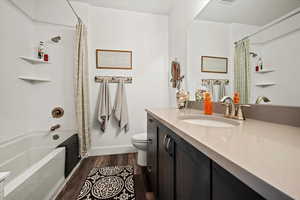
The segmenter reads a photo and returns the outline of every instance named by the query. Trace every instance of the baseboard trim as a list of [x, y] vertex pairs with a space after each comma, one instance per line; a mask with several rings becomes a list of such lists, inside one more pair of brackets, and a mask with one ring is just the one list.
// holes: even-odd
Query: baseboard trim
[[135, 153], [138, 151], [131, 145], [119, 145], [117, 146], [101, 147], [97, 147], [91, 148], [88, 154], [88, 156], [96, 156], [109, 155], [122, 154], [131, 153]]

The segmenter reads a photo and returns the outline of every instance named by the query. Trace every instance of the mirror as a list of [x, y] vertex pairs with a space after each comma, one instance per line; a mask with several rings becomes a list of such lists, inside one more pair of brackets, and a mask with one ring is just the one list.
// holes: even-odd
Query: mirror
[[227, 73], [228, 67], [228, 58], [219, 57], [205, 56], [201, 56], [201, 72], [216, 73]]
[[[187, 82], [187, 88], [191, 95], [191, 99], [195, 99], [195, 92], [210, 91], [215, 102], [219, 101], [223, 94], [233, 96], [234, 92], [238, 91], [243, 99], [242, 103], [293, 106], [300, 106], [300, 90], [297, 85], [300, 80], [300, 10], [300, 0], [261, 0], [241, 1], [211, 0], [207, 5], [197, 16], [187, 30], [187, 70], [186, 74]], [[224, 58], [223, 60], [214, 60], [213, 57]], [[226, 62], [229, 70], [225, 70]], [[229, 59], [225, 62], [225, 58]], [[270, 99], [269, 103], [266, 99]]]

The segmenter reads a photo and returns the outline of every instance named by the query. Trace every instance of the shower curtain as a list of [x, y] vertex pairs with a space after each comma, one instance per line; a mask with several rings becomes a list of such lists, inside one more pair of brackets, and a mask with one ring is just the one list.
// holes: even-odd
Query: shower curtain
[[75, 58], [75, 98], [76, 114], [78, 133], [80, 141], [80, 153], [82, 157], [86, 155], [88, 149], [89, 149], [91, 142], [90, 138], [89, 121], [89, 104], [88, 81], [88, 65], [87, 42], [87, 30], [84, 24], [80, 23], [76, 25]]
[[238, 92], [240, 95], [240, 103], [243, 104], [247, 104], [250, 102], [251, 82], [250, 60], [250, 43], [249, 39], [244, 39], [246, 40], [239, 41], [235, 46], [235, 53], [234, 72], [235, 88], [235, 92]]

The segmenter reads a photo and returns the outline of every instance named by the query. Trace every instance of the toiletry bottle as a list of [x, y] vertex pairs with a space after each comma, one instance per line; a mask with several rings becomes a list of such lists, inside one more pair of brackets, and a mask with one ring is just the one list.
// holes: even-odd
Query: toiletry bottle
[[204, 110], [204, 114], [207, 115], [212, 115], [213, 113], [213, 106], [210, 93], [206, 92], [204, 95], [204, 104], [203, 102]]
[[44, 58], [43, 58], [45, 62], [48, 62], [49, 60], [49, 56], [47, 47], [45, 47], [44, 54]]
[[262, 58], [259, 58], [258, 62], [259, 70], [263, 70], [263, 62]]
[[40, 59], [44, 59], [44, 52], [45, 50], [44, 46], [44, 42], [40, 41], [40, 43], [38, 49], [38, 58]]
[[240, 94], [237, 92], [235, 92], [234, 95], [234, 102], [235, 104], [239, 104], [240, 102]]

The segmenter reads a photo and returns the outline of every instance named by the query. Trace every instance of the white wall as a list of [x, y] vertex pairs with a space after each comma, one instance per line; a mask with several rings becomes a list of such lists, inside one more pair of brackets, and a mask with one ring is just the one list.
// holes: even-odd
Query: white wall
[[28, 15], [26, 16], [33, 19], [35, 15], [36, 10], [36, 6], [37, 0], [25, 0], [27, 1], [21, 0], [10, 0], [14, 5], [15, 6], [23, 12], [23, 14]]
[[[73, 81], [73, 70], [74, 46], [75, 34], [74, 29], [64, 28], [64, 27], [35, 23], [35, 36], [34, 45], [36, 45], [36, 41], [48, 41], [47, 47], [51, 64], [47, 65], [37, 66], [29, 72], [41, 77], [49, 77], [52, 81], [49, 83], [31, 85], [32, 92], [31, 96], [32, 100], [30, 113], [32, 113], [31, 118], [31, 131], [35, 131], [48, 130], [50, 126], [60, 122], [62, 130], [75, 130], [76, 125], [75, 118], [74, 92]], [[58, 120], [52, 119], [51, 110], [57, 106], [64, 108], [65, 114], [63, 118]], [[55, 36], [61, 36], [62, 40], [58, 43], [49, 42], [49, 39]]]
[[[0, 91], [1, 97], [0, 102], [0, 123], [1, 129], [0, 136], [0, 140], [16, 135], [29, 129], [30, 118], [27, 117], [30, 110], [29, 105], [30, 105], [32, 89], [30, 85], [24, 83], [16, 78], [20, 70], [29, 66], [16, 58], [21, 55], [28, 55], [32, 50], [31, 46], [33, 38], [33, 23], [22, 15], [11, 3], [6, 0], [2, 0], [0, 3], [0, 17], [1, 21], [0, 38], [1, 43], [0, 48], [0, 57], [1, 63], [0, 72], [1, 76], [0, 81]], [[27, 94], [29, 90], [31, 94]]]
[[[90, 82], [92, 133], [92, 149], [91, 154], [122, 153], [133, 150], [131, 144], [131, 135], [138, 133], [146, 132], [146, 115], [145, 108], [154, 107], [166, 107], [168, 104], [168, 81], [167, 77], [168, 67], [168, 16], [146, 14], [91, 6], [89, 9], [89, 19], [88, 30], [90, 63]], [[94, 75], [121, 75], [133, 77], [133, 84], [126, 85], [130, 125], [130, 132], [121, 134], [112, 117], [110, 124], [106, 132], [102, 133], [100, 130], [96, 114], [99, 88], [100, 84], [94, 82]], [[133, 50], [133, 70], [102, 70], [96, 69], [95, 49], [110, 49]], [[112, 103], [114, 103], [116, 85], [110, 84], [110, 92], [112, 99]]]
[[[74, 29], [70, 29], [63, 27], [34, 23], [31, 19], [18, 9], [9, 0], [4, 0], [0, 2], [0, 15], [1, 21], [0, 40], [1, 44], [0, 49], [0, 55], [1, 65], [0, 72], [1, 76], [0, 83], [1, 102], [0, 107], [0, 123], [1, 127], [0, 140], [5, 140], [16, 136], [22, 134], [34, 131], [47, 131], [53, 124], [60, 123], [62, 126], [61, 130], [75, 130], [73, 87], [73, 63]], [[32, 65], [18, 58], [20, 56], [36, 56], [36, 49], [40, 40], [48, 42], [50, 38], [58, 35], [62, 36], [62, 41], [58, 44], [49, 44], [50, 65]], [[40, 83], [32, 84], [18, 79], [17, 76], [33, 76], [50, 78], [52, 82], [48, 83]], [[51, 118], [51, 110], [56, 106], [62, 106], [65, 110], [65, 115], [62, 119], [56, 120]]]
[[[231, 94], [232, 89], [231, 89], [233, 78], [233, 69], [231, 65], [232, 60], [230, 56], [231, 39], [230, 41], [231, 32], [230, 25], [223, 23], [218, 23], [214, 22], [204, 21], [195, 20], [188, 30], [187, 55], [187, 82], [188, 90], [191, 94], [191, 98], [194, 99], [195, 90], [201, 87], [201, 79], [230, 79], [230, 85], [227, 89], [227, 93]], [[201, 72], [201, 56], [209, 56], [224, 57], [228, 58], [229, 62], [228, 73], [224, 74], [209, 73]], [[215, 101], [219, 100], [216, 96]]]

